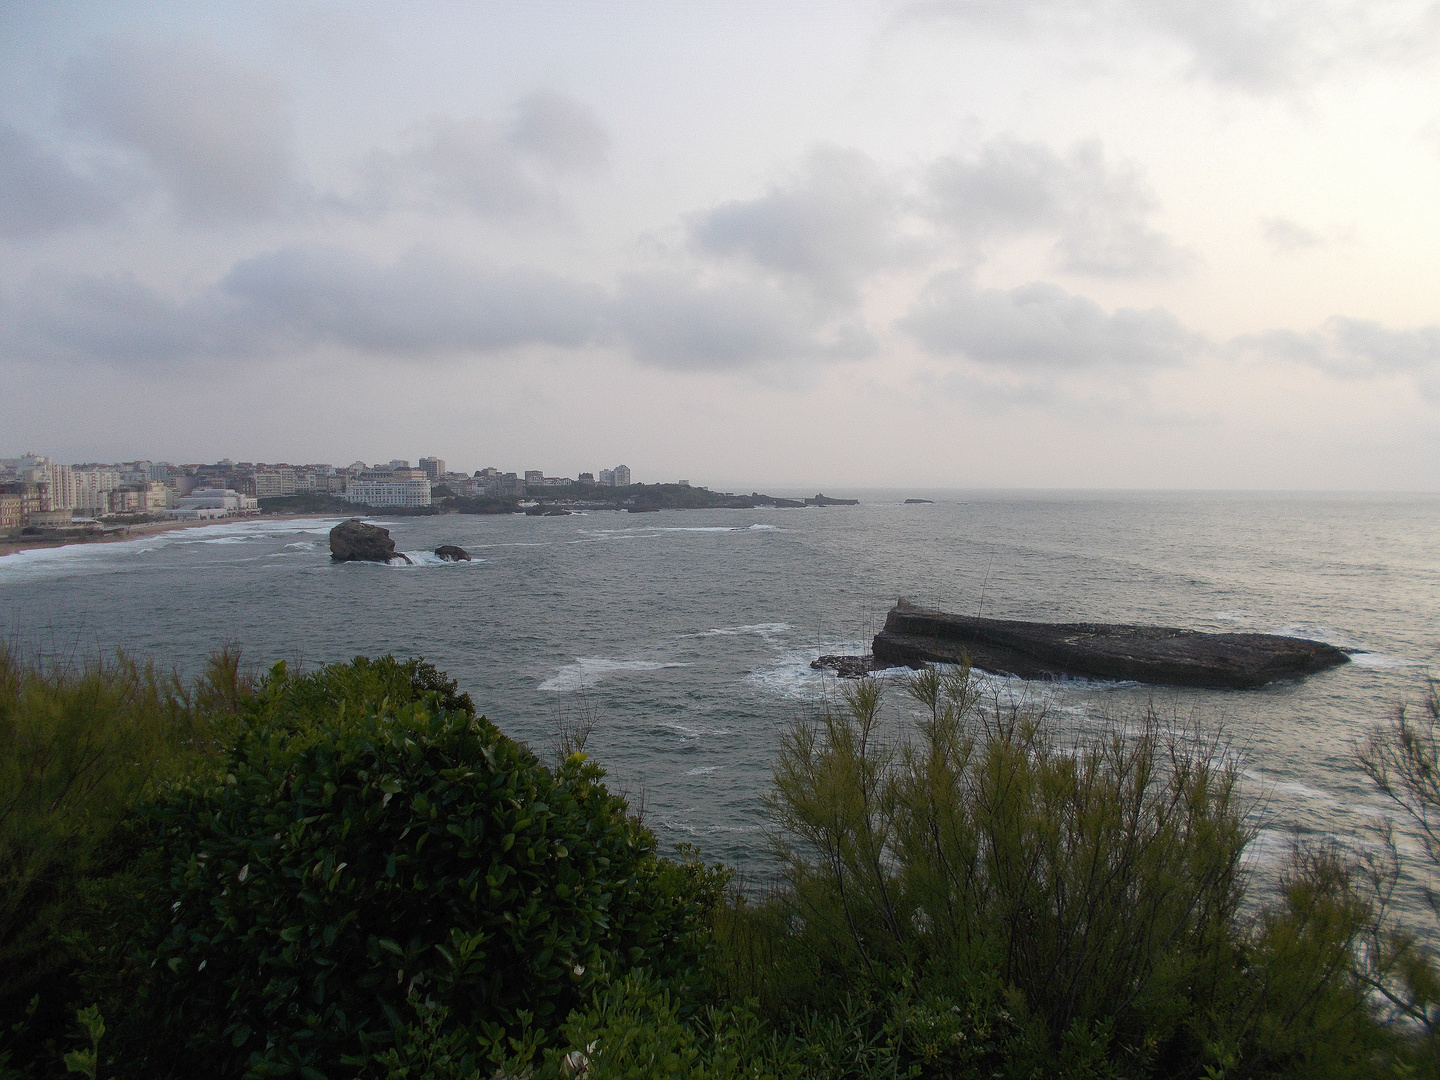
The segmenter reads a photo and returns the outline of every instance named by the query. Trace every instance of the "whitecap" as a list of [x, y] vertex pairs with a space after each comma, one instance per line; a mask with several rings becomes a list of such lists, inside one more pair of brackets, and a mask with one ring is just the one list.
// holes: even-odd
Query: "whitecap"
[[685, 771], [685, 775], [690, 776], [694, 776], [707, 775], [717, 771], [723, 767], [717, 766], [700, 766]]
[[755, 624], [712, 629], [699, 633], [697, 637], [736, 636], [753, 635], [758, 636], [768, 644], [775, 644], [775, 638], [792, 630], [792, 625], [782, 622]]
[[1350, 654], [1351, 662], [1360, 667], [1375, 669], [1394, 669], [1426, 666], [1419, 662], [1401, 657], [1393, 656], [1377, 652], [1363, 651], [1357, 651]]
[[286, 549], [295, 549], [308, 551], [312, 551], [316, 549], [318, 543], [311, 541], [299, 541], [285, 545]]
[[672, 731], [679, 735], [685, 740], [692, 740], [707, 736], [724, 736], [730, 734], [730, 730], [725, 728], [707, 728], [669, 721], [658, 721], [655, 726]]
[[685, 663], [638, 660], [622, 660], [600, 657], [581, 657], [574, 663], [562, 666], [555, 674], [541, 683], [538, 690], [564, 692], [591, 688], [604, 678], [627, 672], [646, 671], [689, 666]]

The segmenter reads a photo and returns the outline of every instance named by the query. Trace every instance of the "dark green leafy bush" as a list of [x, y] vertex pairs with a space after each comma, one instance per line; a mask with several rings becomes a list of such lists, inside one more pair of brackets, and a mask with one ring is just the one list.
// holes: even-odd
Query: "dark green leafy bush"
[[127, 956], [110, 960], [129, 974], [107, 992], [129, 995], [127, 1023], [116, 1030], [124, 1069], [135, 1076], [344, 1075], [389, 1043], [405, 1022], [407, 998], [416, 993], [444, 1005], [457, 1022], [477, 1032], [555, 1030], [587, 992], [597, 964], [646, 968], [682, 991], [697, 967], [704, 913], [721, 885], [708, 871], [657, 859], [654, 839], [601, 784], [602, 771], [577, 753], [551, 771], [473, 710], [430, 670], [386, 660], [331, 667], [299, 679], [277, 666], [245, 709], [237, 737], [213, 772], [169, 785], [140, 810], [132, 828], [143, 856], [131, 876], [132, 902], [116, 904]]

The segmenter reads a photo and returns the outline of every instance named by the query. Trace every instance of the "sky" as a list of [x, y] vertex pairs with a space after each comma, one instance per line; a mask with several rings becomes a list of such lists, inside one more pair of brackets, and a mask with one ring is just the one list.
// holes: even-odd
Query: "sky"
[[346, 3], [0, 3], [0, 456], [32, 451], [68, 460], [371, 462], [434, 455], [465, 471], [490, 466], [568, 476], [625, 462], [640, 482], [687, 480], [725, 490], [790, 487], [1440, 490], [1440, 3], [1433, 0], [1030, 0]]

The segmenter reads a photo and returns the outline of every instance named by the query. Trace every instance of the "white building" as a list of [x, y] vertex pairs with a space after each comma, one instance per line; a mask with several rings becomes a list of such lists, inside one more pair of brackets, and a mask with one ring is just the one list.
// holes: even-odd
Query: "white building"
[[224, 488], [196, 488], [188, 495], [177, 500], [174, 508], [169, 511], [171, 517], [181, 520], [204, 520], [258, 512], [258, 501], [256, 497], [241, 494], [233, 490]]
[[352, 480], [346, 485], [344, 497], [348, 502], [377, 507], [413, 507], [428, 506], [432, 504], [430, 480], [426, 479], [408, 479], [400, 481], [365, 480]]
[[82, 468], [72, 471], [75, 493], [75, 509], [97, 516], [107, 514], [110, 508], [110, 493], [120, 487], [120, 475], [117, 470], [100, 468]]
[[76, 506], [75, 491], [72, 466], [61, 464], [41, 455], [31, 453], [20, 458], [0, 460], [0, 473], [7, 479], [42, 485], [42, 511], [73, 510]]
[[626, 465], [617, 465], [613, 471], [613, 482], [616, 487], [627, 487], [631, 485], [631, 471]]
[[296, 469], [287, 465], [258, 468], [255, 473], [256, 497], [293, 496], [296, 492]]

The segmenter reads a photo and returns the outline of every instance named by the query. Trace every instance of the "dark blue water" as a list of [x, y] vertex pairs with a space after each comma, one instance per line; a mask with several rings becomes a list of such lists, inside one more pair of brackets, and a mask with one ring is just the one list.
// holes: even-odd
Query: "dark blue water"
[[[1258, 868], [1274, 865], [1294, 836], [1333, 833], [1362, 846], [1384, 806], [1354, 762], [1354, 741], [1403, 699], [1417, 700], [1440, 653], [1440, 497], [1414, 496], [927, 493], [935, 505], [903, 506], [904, 493], [866, 493], [861, 506], [800, 510], [665, 512], [634, 517], [606, 512], [561, 518], [447, 516], [383, 521], [417, 566], [331, 565], [325, 535], [336, 519], [270, 520], [202, 527], [124, 543], [34, 552], [0, 558], [0, 629], [27, 648], [80, 655], [119, 647], [193, 671], [209, 651], [233, 642], [256, 664], [280, 659], [312, 665], [364, 654], [423, 655], [451, 674], [502, 729], [544, 751], [558, 721], [594, 720], [589, 752], [644, 806], [648, 822], [669, 842], [694, 842], [709, 856], [763, 869], [766, 856], [762, 799], [781, 732], [836, 696], [836, 681], [807, 666], [821, 652], [860, 651], [898, 595], [956, 611], [1025, 619], [1150, 622], [1209, 630], [1249, 629], [1314, 637], [1357, 651], [1353, 663], [1307, 680], [1253, 691], [1166, 690], [1129, 684], [992, 682], [996, 693], [1027, 695], [1064, 730], [1134, 720], [1150, 707], [1208, 729], [1222, 728], [1242, 760], [1261, 831], [1254, 848]], [[477, 558], [473, 564], [443, 564], [422, 554], [442, 543], [460, 543]], [[890, 682], [890, 714], [901, 728], [908, 709], [898, 683]]]

